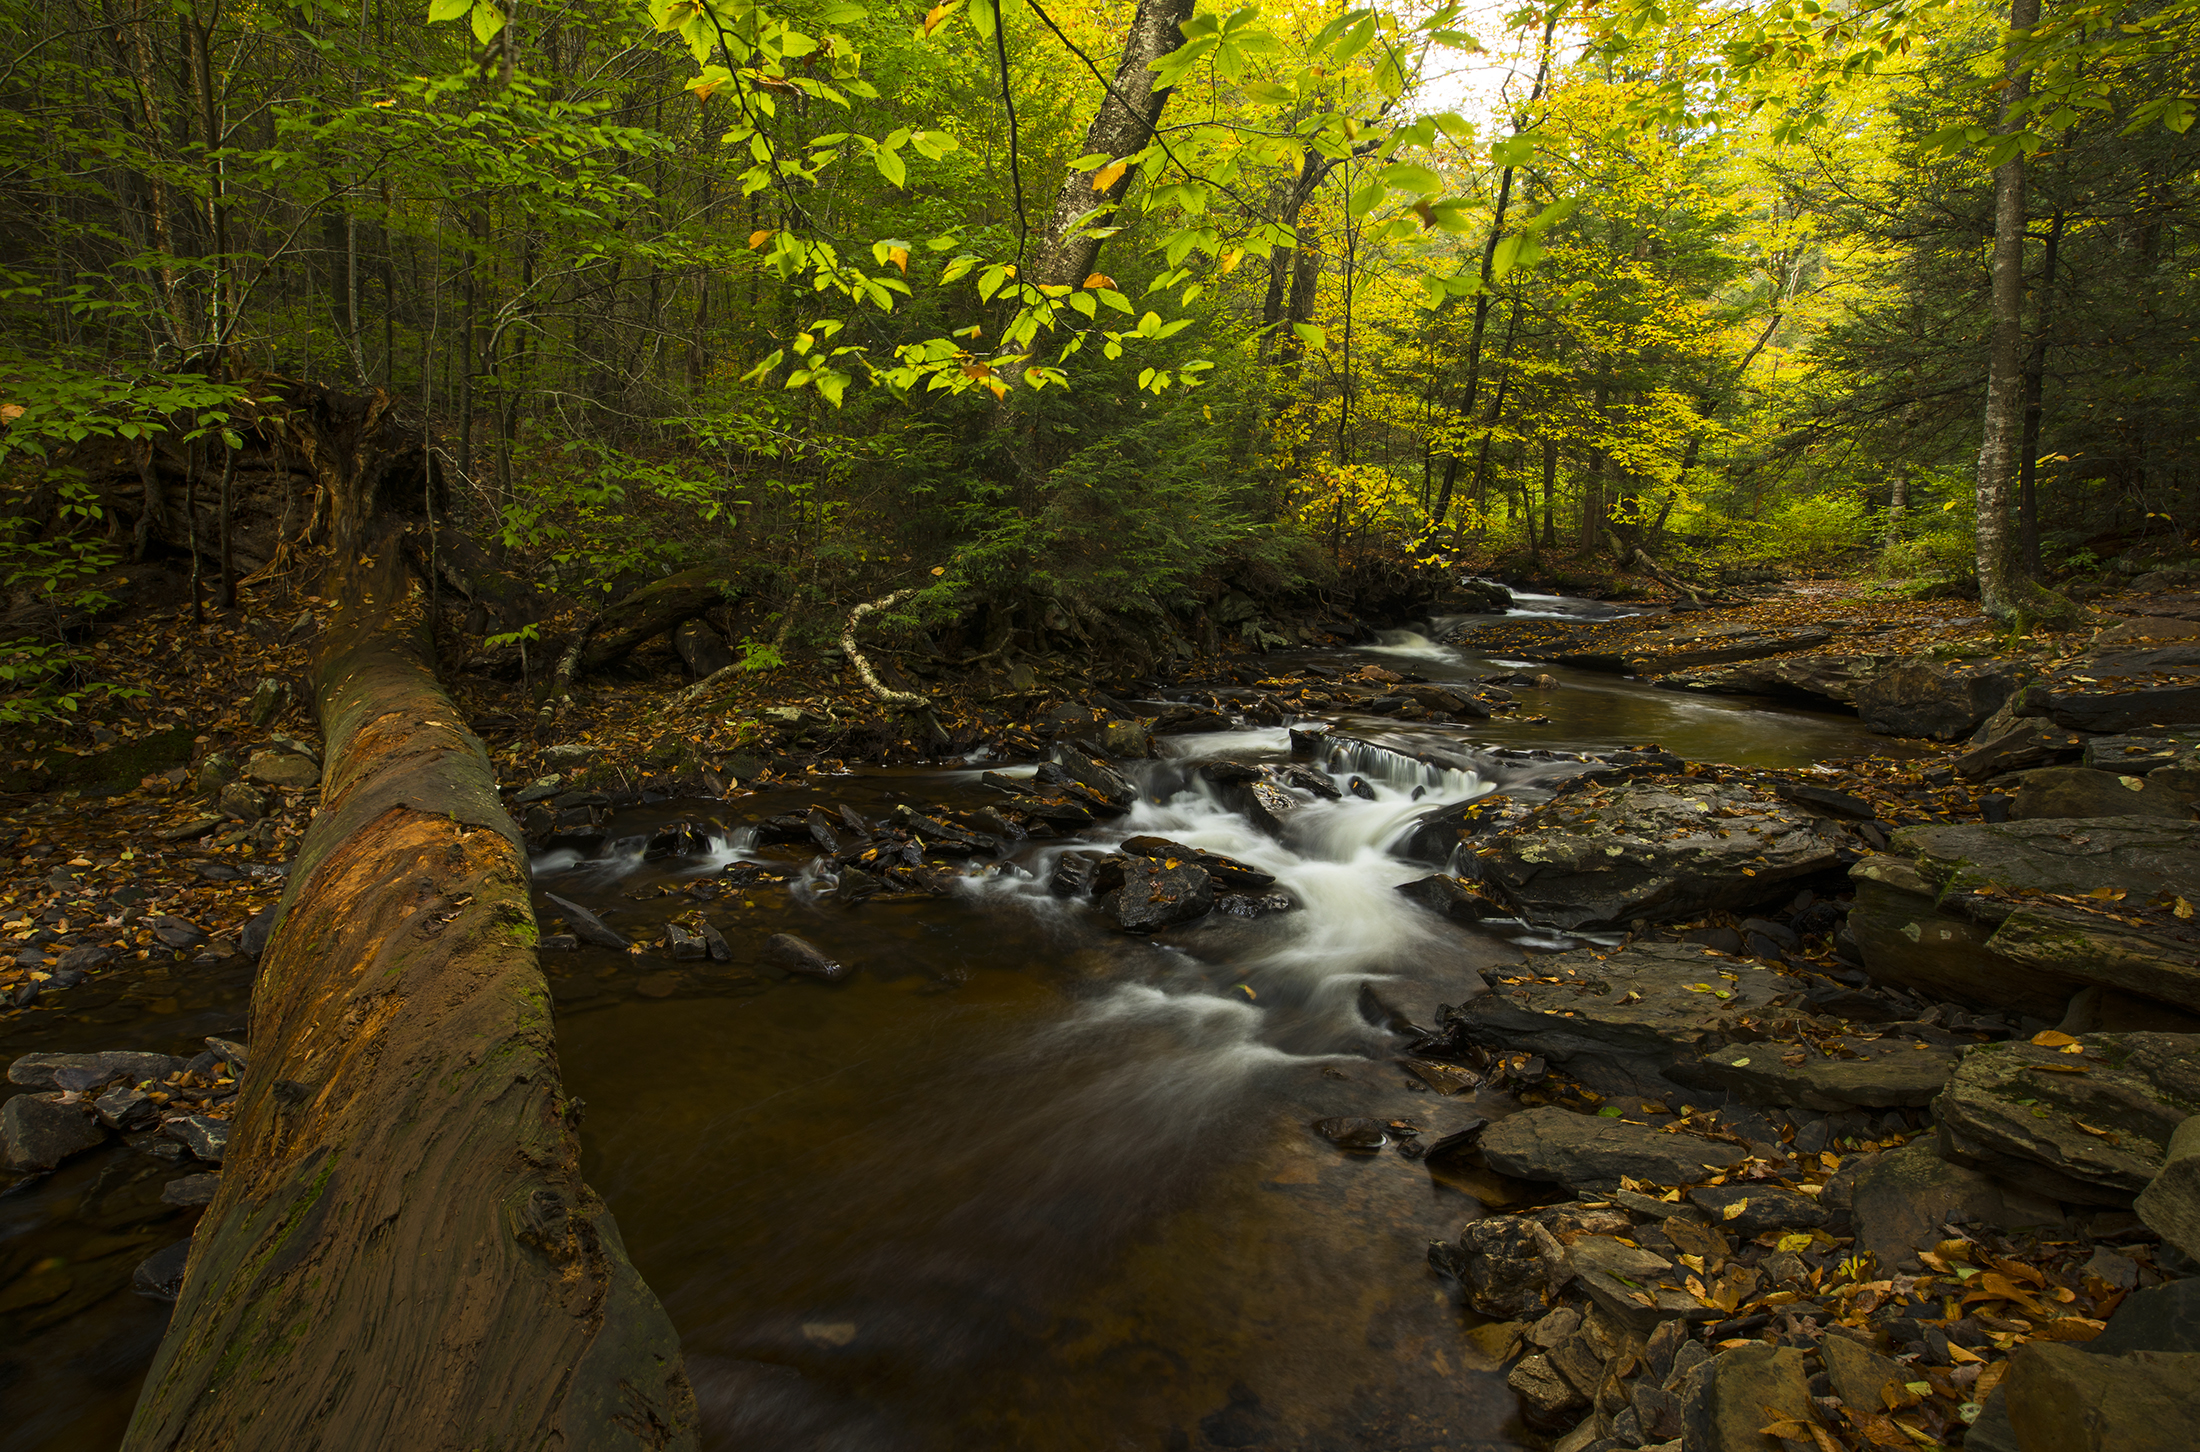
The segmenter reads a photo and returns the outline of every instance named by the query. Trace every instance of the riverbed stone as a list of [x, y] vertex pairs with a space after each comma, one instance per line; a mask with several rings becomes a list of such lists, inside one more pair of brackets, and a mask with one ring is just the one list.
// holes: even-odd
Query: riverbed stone
[[1579, 789], [1538, 809], [1525, 826], [1498, 839], [1488, 862], [1490, 882], [1526, 917], [1570, 929], [1620, 926], [1642, 917], [1656, 921], [1752, 906], [1793, 893], [1781, 884], [1837, 868], [1839, 843], [1804, 808], [1744, 784], [1676, 780]]
[[1687, 625], [1664, 630], [1634, 633], [1619, 650], [1620, 659], [1628, 673], [1644, 675], [1813, 650], [1832, 642], [1832, 632], [1819, 627], [1769, 628], [1744, 622]]
[[1675, 1077], [1693, 1087], [1719, 1087], [1754, 1105], [1803, 1108], [1833, 1111], [1851, 1108], [1919, 1107], [1929, 1104], [1953, 1076], [1958, 1056], [1954, 1049], [1910, 1039], [1843, 1035], [1815, 1039], [1810, 1043], [1755, 1042], [1719, 1048], [1676, 1070]]
[[1144, 933], [1196, 919], [1211, 911], [1215, 902], [1214, 883], [1205, 868], [1169, 859], [1134, 857], [1122, 859], [1122, 884], [1101, 894], [1097, 901], [1102, 910], [1126, 931]]
[[1955, 760], [1955, 771], [1967, 780], [1977, 782], [2016, 772], [2075, 761], [2087, 752], [2088, 737], [2034, 719], [2020, 722], [1976, 744]]
[[1996, 659], [1948, 661], [1914, 657], [1894, 662], [1877, 671], [1857, 689], [1854, 701], [1860, 718], [1869, 729], [1889, 735], [1954, 742], [1970, 735], [2014, 694], [2027, 672], [2016, 664]]
[[162, 1131], [164, 1135], [181, 1143], [202, 1161], [217, 1165], [223, 1162], [230, 1130], [228, 1121], [201, 1114], [180, 1115], [163, 1122]]
[[1727, 1350], [1705, 1364], [1705, 1373], [1683, 1409], [1684, 1445], [1691, 1452], [1762, 1452], [1777, 1444], [1760, 1430], [1780, 1418], [1809, 1423], [1815, 1420], [1804, 1353], [1793, 1347], [1758, 1344]]
[[1903, 1365], [1843, 1336], [1826, 1336], [1820, 1343], [1820, 1355], [1835, 1395], [1861, 1418], [1896, 1404], [1905, 1394], [1903, 1384], [1915, 1377]]
[[1854, 1221], [1857, 1247], [1875, 1255], [1882, 1275], [1890, 1272], [1904, 1259], [1946, 1237], [1942, 1226], [1949, 1223], [1984, 1222], [2007, 1228], [2061, 1223], [2055, 1204], [1975, 1170], [1943, 1160], [1930, 1144], [1919, 1142], [1849, 1161], [1821, 1197], [1835, 1209], [1846, 1208]]
[[1797, 987], [1794, 981], [1760, 965], [1711, 953], [1694, 945], [1643, 941], [1616, 952], [1585, 949], [1482, 970], [1490, 990], [1445, 1013], [1444, 1030], [1460, 1044], [1536, 1053], [1604, 1094], [1663, 1095], [1680, 1082], [1674, 1072], [1724, 1042], [1724, 1033], [1744, 1019], [1764, 1015], [1772, 999]]
[[834, 959], [812, 944], [796, 935], [783, 933], [771, 936], [764, 944], [763, 958], [766, 963], [796, 975], [831, 982], [841, 981], [852, 972], [852, 968]]
[[104, 1143], [107, 1133], [87, 1104], [63, 1102], [63, 1096], [57, 1093], [15, 1095], [0, 1106], [0, 1162], [15, 1171], [50, 1171], [69, 1158]]
[[2002, 789], [2015, 789], [2009, 815], [2015, 821], [2060, 818], [2098, 818], [2136, 816], [2191, 820], [2191, 794], [2147, 777], [2116, 773], [2079, 766], [2049, 766], [2017, 773]]
[[1057, 742], [1051, 757], [1067, 778], [1113, 805], [1125, 807], [1137, 802], [1139, 794], [1137, 788], [1112, 767], [1067, 742]]
[[2150, 1228], [2188, 1255], [2200, 1259], [2200, 1114], [2183, 1120], [2165, 1147], [2163, 1167], [2137, 1198], [2134, 1209]]
[[89, 1087], [119, 1079], [132, 1084], [163, 1079], [182, 1068], [186, 1061], [167, 1054], [120, 1050], [89, 1053], [35, 1053], [23, 1055], [11, 1062], [7, 1074], [9, 1083], [35, 1089], [63, 1088], [60, 1075], [71, 1074], [76, 1087]]
[[1472, 1308], [1482, 1315], [1504, 1320], [1538, 1316], [1572, 1274], [1571, 1262], [1564, 1248], [1547, 1228], [1526, 1217], [1494, 1215], [1469, 1223], [1460, 1234], [1453, 1260]]
[[545, 893], [544, 897], [582, 942], [600, 947], [623, 951], [630, 946], [629, 940], [606, 924], [590, 910], [556, 894]]
[[1721, 694], [1746, 694], [1811, 697], [1852, 706], [1863, 683], [1896, 657], [1886, 653], [1848, 654], [1806, 654], [1728, 664], [1694, 667], [1658, 677], [1654, 683], [1662, 688]]
[[1128, 838], [1118, 845], [1118, 850], [1127, 856], [1187, 862], [1204, 869], [1220, 889], [1259, 889], [1271, 886], [1277, 881], [1273, 874], [1239, 860], [1156, 836], [1141, 835]]
[[2200, 1353], [2135, 1352], [2117, 1356], [2102, 1356], [2056, 1343], [2035, 1341], [2018, 1348], [2002, 1385], [2011, 1424], [2020, 1429], [2023, 1452], [2181, 1452], [2192, 1445], [2194, 1422], [2200, 1419]]
[[1736, 1165], [1748, 1154], [1741, 1146], [1685, 1133], [1672, 1133], [1615, 1118], [1581, 1114], [1552, 1105], [1511, 1114], [1483, 1131], [1479, 1147], [1489, 1167], [1519, 1179], [1558, 1183], [1575, 1190], [1615, 1190], [1623, 1177], [1660, 1185], [1689, 1184]]
[[2014, 1177], [2037, 1165], [2078, 1186], [2097, 1187], [2099, 1203], [2129, 1204], [2163, 1169], [2171, 1140], [2185, 1119], [2200, 1112], [2200, 1035], [2134, 1032], [2078, 1035], [2079, 1054], [2063, 1053], [2064, 1046], [2012, 1042], [1982, 1045], [1968, 1051], [1932, 1110], [1959, 1159]]
[[2200, 726], [2200, 646], [2185, 644], [2156, 649], [2106, 652], [2083, 657], [2060, 668], [2039, 686], [2046, 715], [2058, 725], [2077, 731], [2113, 734]]
[[157, 1251], [140, 1262], [133, 1273], [132, 1286], [137, 1293], [162, 1301], [175, 1301], [179, 1296], [186, 1270], [192, 1242], [187, 1238]]
[[191, 1174], [168, 1182], [160, 1192], [161, 1203], [182, 1207], [202, 1206], [211, 1202], [220, 1186], [221, 1176], [218, 1171]]
[[1396, 892], [1433, 912], [1457, 922], [1471, 922], [1508, 915], [1510, 909], [1485, 897], [1462, 879], [1444, 874], [1433, 874], [1398, 886]]

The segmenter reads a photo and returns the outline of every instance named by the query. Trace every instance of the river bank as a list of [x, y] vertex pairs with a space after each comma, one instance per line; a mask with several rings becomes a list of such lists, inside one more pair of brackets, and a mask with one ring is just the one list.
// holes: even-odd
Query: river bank
[[[1398, 1245], [1435, 1239], [1470, 1319], [1409, 1317], [1415, 1356], [1449, 1356], [1450, 1377], [1387, 1370], [1392, 1411], [1475, 1442], [1653, 1445], [1671, 1420], [1766, 1393], [1830, 1397], [1843, 1321], [1909, 1376], [1891, 1427], [1794, 1402], [1832, 1435], [1949, 1438], [2020, 1346], [2108, 1324], [2118, 1291], [2170, 1289], [2186, 1264], [2124, 1207], [2168, 1157], [2168, 1124], [2129, 1125], [2074, 1089], [2050, 1112], [2125, 1140], [2112, 1168], [2083, 1153], [2092, 1131], [2034, 1117], [2043, 1096], [1962, 1078], [1991, 1045], [2038, 1048], [2044, 1083], [2106, 1084], [2145, 1056], [2128, 1035], [2189, 1026], [2178, 1001], [2191, 847], [2172, 814], [2190, 764], [2174, 735], [2086, 734], [2054, 717], [2139, 691], [2159, 711], [2178, 685], [2099, 671], [2091, 637], [2044, 640], [1968, 734], [2006, 718], [1983, 742], [1893, 743], [1809, 711], [1633, 685], [1519, 642], [1469, 655], [1439, 641], [1476, 625], [1433, 621], [1366, 642], [1233, 658], [1155, 681], [965, 680], [925, 724], [878, 716], [843, 668], [635, 729], [663, 683], [604, 689], [545, 747], [480, 708], [510, 802], [534, 843], [568, 1075], [608, 1112], [607, 1142], [712, 1122], [598, 1066], [648, 1053], [664, 1008], [779, 1024], [754, 1044], [812, 1043], [817, 991], [839, 995], [827, 1062], [732, 1069], [757, 1099], [889, 1048], [910, 1003], [978, 1004], [1045, 1019], [1034, 986], [1093, 1007], [1053, 1032], [1127, 1033], [1213, 1108], [1175, 1149], [1109, 1063], [1122, 1040], [1073, 1040], [1089, 1081], [1017, 1079], [1040, 1105], [1085, 1082], [1092, 1114], [1069, 1121], [1210, 1218], [1282, 1185], [1328, 1209], [1248, 1223], [1276, 1276], [1298, 1250], [1336, 1266], [1372, 1184], [1389, 1186], [1390, 1247], [1348, 1273], [1399, 1286]], [[39, 984], [7, 1029], [8, 1048], [195, 1048], [241, 1024], [251, 933], [311, 796], [312, 735], [278, 714], [256, 729], [236, 694], [195, 761], [92, 812], [83, 796], [23, 811], [20, 983]], [[753, 1368], [791, 1365], [828, 1387], [851, 1372], [842, 1351], [902, 1364], [869, 1340], [878, 1317], [798, 1310], [826, 1296], [814, 1270], [776, 1289], [690, 1273], [692, 1203], [628, 1223], [637, 1258], [687, 1331], [758, 1295], [797, 1317], [778, 1332], [702, 1340], [721, 1403], [801, 1404], [789, 1426], [836, 1419]], [[192, 1213], [156, 1199], [163, 1178], [212, 1172], [177, 1132], [123, 1126], [124, 1142], [163, 1151], [120, 1244], [37, 1256], [5, 1283], [25, 1330], [67, 1325]], [[1213, 1446], [1273, 1445], [1299, 1413], [1331, 1425], [1345, 1412], [1279, 1382], [1203, 1371], [1135, 1415]], [[1014, 1303], [1057, 1318], [1067, 1297], [1149, 1329], [1185, 1314], [1158, 1285], [1184, 1273], [1188, 1243], [1112, 1289], [1062, 1291], [1044, 1268], [1056, 1229], [1019, 1190], [999, 1231]], [[1953, 606], [1898, 637], [1943, 704], [2004, 658]], [[2022, 874], [2085, 804], [2147, 799], [2150, 819], [2082, 832], [2162, 833]], [[1310, 1345], [1373, 1335], [1364, 1298], [1326, 1281], [1304, 1331], [1279, 1357], [1305, 1374]], [[616, 1161], [589, 1171], [617, 1207], [690, 1195]], [[158, 1079], [218, 1122], [223, 1076], [181, 1061]], [[2052, 1251], [2011, 1236], [2042, 1203], [2006, 1195], [2057, 1174]], [[978, 1136], [1009, 1163], [1064, 1130], [1058, 1114]], [[1947, 1215], [1904, 1241], [1873, 1206], [1918, 1202], [1924, 1181]], [[1638, 642], [1707, 622], [1529, 625]], [[932, 1143], [976, 1101], [939, 1096], [905, 1131]], [[1073, 1176], [1047, 1203], [1117, 1205], [1115, 1185]], [[803, 1134], [771, 1129], [752, 1148], [814, 1170]], [[1107, 1219], [1118, 1255], [1154, 1232], [1150, 1209]], [[116, 953], [60, 986], [58, 948]], [[28, 1191], [79, 1195], [91, 1153]], [[2043, 953], [2040, 942], [2076, 931], [2117, 952]], [[958, 1272], [932, 1297], [944, 1317], [974, 1288]], [[1751, 618], [1708, 622], [1726, 643], [1769, 627]], [[1310, 1078], [1244, 1099], [1245, 1074]], [[1961, 879], [1990, 841], [2002, 881]], [[957, 1354], [972, 1369], [1010, 1353], [981, 1340]], [[2004, 711], [2037, 678], [2042, 716]], [[998, 1072], [1029, 1076], [1016, 1050], [992, 1045]], [[855, 1197], [861, 1174], [845, 1166], [823, 1182]], [[2118, 981], [2069, 976], [2111, 957]], [[209, 941], [169, 946], [181, 919]], [[59, 1239], [23, 1235], [9, 1261]], [[999, 940], [973, 957], [967, 923]], [[1004, 948], [1040, 976], [1003, 974]], [[159, 1044], [116, 1037], [155, 1022]]]

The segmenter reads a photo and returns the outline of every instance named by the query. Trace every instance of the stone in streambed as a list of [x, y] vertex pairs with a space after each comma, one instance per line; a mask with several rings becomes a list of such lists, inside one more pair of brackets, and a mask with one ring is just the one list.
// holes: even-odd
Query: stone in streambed
[[2030, 1167], [2043, 1168], [2068, 1183], [2058, 1192], [2069, 1196], [2090, 1187], [2093, 1203], [2128, 1204], [2163, 1169], [2171, 1140], [2187, 1117], [2200, 1113], [2200, 1035], [2137, 1033], [2080, 1035], [2081, 1054], [2064, 1054], [2059, 1046], [2009, 1042], [1969, 1050], [1932, 1110], [1954, 1157], [2019, 1181]]
[[1389, 1137], [1382, 1121], [1363, 1117], [1332, 1117], [1311, 1122], [1313, 1130], [1325, 1140], [1343, 1149], [1363, 1152], [1380, 1150], [1389, 1143]]
[[148, 1257], [137, 1266], [132, 1277], [132, 1288], [138, 1293], [155, 1299], [173, 1302], [179, 1296], [187, 1265], [192, 1242], [187, 1239], [166, 1247]]
[[1446, 1248], [1445, 1262], [1459, 1275], [1472, 1309], [1483, 1315], [1503, 1320], [1539, 1315], [1572, 1275], [1572, 1265], [1565, 1249], [1548, 1229], [1529, 1218], [1513, 1216], [1489, 1216], [1466, 1225], [1454, 1249]]
[[1845, 1204], [1854, 1222], [1857, 1248], [1875, 1256], [1881, 1274], [1891, 1273], [1905, 1258], [1944, 1239], [1943, 1224], [1979, 1221], [2006, 1228], [2061, 1224], [2056, 1204], [1962, 1166], [1943, 1161], [1927, 1144], [1916, 1143], [1849, 1162], [1822, 1195], [1836, 1210]]
[[1187, 861], [1205, 870], [1221, 889], [1258, 889], [1273, 885], [1276, 880], [1272, 874], [1239, 860], [1154, 836], [1135, 836], [1120, 843], [1119, 850], [1126, 855], [1154, 859]]
[[[1806, 1044], [1746, 1043], [1715, 1050], [1675, 1069], [1671, 1077], [1691, 1087], [1723, 1089], [1750, 1104], [1836, 1111], [1851, 1108], [1923, 1107], [1942, 1091], [1955, 1071], [1959, 1056], [1953, 1049], [1906, 1039], [1849, 1036]], [[1821, 1049], [1838, 1046], [1856, 1057], [1831, 1057]]]
[[1586, 1115], [1553, 1106], [1523, 1111], [1500, 1120], [1482, 1133], [1480, 1147], [1485, 1161], [1495, 1170], [1519, 1179], [1558, 1183], [1575, 1190], [1617, 1188], [1622, 1177], [1664, 1185], [1693, 1183], [1739, 1163], [1748, 1153], [1741, 1146], [1682, 1133], [1669, 1133], [1610, 1117]]
[[[119, 1079], [133, 1084], [162, 1079], [184, 1067], [185, 1061], [167, 1054], [135, 1051], [106, 1051], [94, 1053], [36, 1053], [20, 1056], [10, 1064], [7, 1074], [8, 1082], [33, 1089], [86, 1088]], [[65, 1073], [80, 1076], [64, 1087], [59, 1077]]]
[[2158, 649], [2104, 653], [2075, 660], [2036, 687], [2046, 715], [2056, 724], [2075, 731], [2112, 734], [2169, 727], [2186, 729], [2200, 724], [2200, 647], [2188, 644]]
[[89, 1105], [62, 1103], [60, 1094], [21, 1094], [9, 1099], [0, 1109], [0, 1162], [15, 1171], [44, 1171], [53, 1169], [67, 1159], [104, 1142], [107, 1132], [93, 1115]]
[[2023, 1452], [2181, 1452], [2192, 1445], [2193, 1425], [2200, 1416], [2200, 1353], [2134, 1352], [2119, 1356], [2092, 1355], [2078, 1347], [2035, 1341], [2018, 1349], [2001, 1387], [2012, 1426], [2019, 1429]]
[[2070, 762], [2086, 753], [2086, 737], [2034, 720], [2016, 726], [1974, 746], [1956, 760], [1955, 769], [1965, 780], [1977, 782], [2009, 773]]
[[2144, 1223], [2189, 1256], [2200, 1257], [2200, 1115], [2185, 1118], [2166, 1145], [2163, 1167], [2137, 1198], [2134, 1207]]
[[1772, 999], [1795, 988], [1795, 981], [1755, 964], [1719, 957], [1687, 945], [1639, 942], [1613, 953], [1585, 949], [1482, 970], [1490, 990], [1447, 1012], [1443, 1027], [1454, 1045], [1523, 1051], [1543, 1057], [1602, 1093], [1661, 1097], [1675, 1088], [1674, 1070], [1694, 1062], [1745, 1019], [1763, 1017]]
[[2141, 776], [2125, 775], [2078, 766], [2052, 766], [2021, 772], [2011, 780], [2015, 795], [2009, 811], [2010, 820], [2136, 816], [2191, 820], [2191, 794]]
[[1640, 918], [1660, 920], [1747, 907], [1792, 894], [1782, 884], [1837, 868], [1839, 840], [1821, 833], [1810, 812], [1745, 785], [1681, 781], [1622, 784], [1599, 796], [1573, 792], [1539, 808], [1524, 826], [1499, 838], [1488, 860], [1491, 882], [1530, 919], [1567, 928], [1612, 927]]
[[706, 956], [707, 948], [702, 937], [678, 924], [666, 924], [662, 941], [666, 954], [676, 961], [700, 960]]
[[837, 982], [847, 977], [853, 970], [801, 938], [791, 934], [775, 934], [766, 941], [763, 952], [764, 962], [796, 975], [815, 978], [827, 982]]
[[1688, 1192], [1689, 1199], [1709, 1216], [1716, 1225], [1738, 1237], [1751, 1239], [1769, 1229], [1810, 1229], [1827, 1223], [1827, 1213], [1814, 1198], [1775, 1186], [1752, 1184], [1696, 1187]]
[[1126, 807], [1138, 801], [1138, 789], [1107, 764], [1063, 741], [1053, 748], [1053, 761], [1067, 778], [1112, 805]]
[[2019, 666], [1999, 660], [1948, 662], [1919, 657], [1899, 661], [1877, 671], [1857, 689], [1854, 703], [1865, 726], [1887, 735], [1954, 741], [1970, 735], [2014, 694], [2025, 677]]
[[1214, 907], [1215, 895], [1212, 881], [1206, 869], [1184, 863], [1171, 867], [1166, 865], [1167, 859], [1126, 858], [1122, 860], [1122, 886], [1102, 893], [1097, 903], [1124, 930], [1134, 932], [1151, 932], [1203, 916]]
[[1762, 1452], [1775, 1443], [1760, 1430], [1781, 1419], [1816, 1424], [1804, 1354], [1799, 1348], [1759, 1344], [1726, 1351], [1707, 1362], [1699, 1390], [1685, 1404], [1683, 1445], [1690, 1452]]
[[162, 1127], [162, 1134], [181, 1143], [202, 1161], [218, 1165], [223, 1162], [230, 1130], [229, 1122], [203, 1115], [185, 1115], [166, 1121]]
[[545, 893], [545, 899], [583, 942], [596, 946], [624, 951], [629, 945], [629, 941], [607, 925], [591, 911], [558, 895]]
[[1509, 909], [1484, 897], [1460, 878], [1442, 874], [1434, 874], [1397, 886], [1397, 892], [1433, 912], [1457, 922], [1475, 922], [1490, 918], [1509, 916]]
[[161, 1203], [182, 1207], [202, 1206], [211, 1202], [219, 1188], [221, 1177], [218, 1172], [192, 1174], [169, 1182], [163, 1187], [160, 1197]]

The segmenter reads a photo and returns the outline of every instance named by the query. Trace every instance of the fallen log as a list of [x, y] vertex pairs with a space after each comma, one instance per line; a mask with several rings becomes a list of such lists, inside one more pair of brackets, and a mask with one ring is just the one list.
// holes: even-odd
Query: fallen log
[[725, 566], [712, 565], [692, 568], [640, 588], [605, 608], [586, 643], [578, 665], [582, 672], [591, 671], [628, 654], [639, 645], [724, 602], [728, 598], [724, 586]]
[[522, 841], [498, 799], [491, 761], [434, 678], [423, 593], [392, 536], [374, 537], [354, 520], [336, 530], [340, 610], [317, 661], [317, 699], [328, 747], [322, 806], [300, 848], [252, 996], [250, 1068], [237, 1104], [222, 1182], [195, 1235], [181, 1293], [124, 1442], [125, 1452], [315, 1448], [322, 1452], [381, 1452], [390, 1448], [695, 1448], [696, 1411], [672, 1324], [627, 1258], [610, 1212], [580, 1177], [576, 1106], [562, 1093]]

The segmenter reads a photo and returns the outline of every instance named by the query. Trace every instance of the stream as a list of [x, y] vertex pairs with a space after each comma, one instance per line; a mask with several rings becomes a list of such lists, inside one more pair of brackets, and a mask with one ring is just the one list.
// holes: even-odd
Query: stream
[[[1395, 1152], [1347, 1154], [1308, 1129], [1325, 1116], [1365, 1116], [1417, 1126], [1424, 1145], [1505, 1100], [1428, 1093], [1395, 1064], [1397, 1016], [1425, 1025], [1479, 986], [1479, 969], [1570, 941], [1515, 923], [1464, 929], [1410, 903], [1393, 889], [1432, 870], [1393, 851], [1419, 813], [1497, 789], [1531, 802], [1582, 765], [1562, 753], [1656, 743], [1692, 759], [1785, 767], [1886, 748], [1853, 719], [1745, 698], [1682, 695], [1613, 676], [1534, 666], [1558, 678], [1509, 717], [1445, 726], [1342, 715], [1326, 719], [1377, 746], [1317, 757], [1343, 795], [1304, 801], [1279, 842], [1219, 800], [1199, 764], [1286, 760], [1289, 733], [1276, 725], [1160, 739], [1157, 759], [1127, 765], [1142, 795], [1127, 817], [971, 866], [946, 896], [841, 903], [809, 847], [757, 845], [756, 822], [815, 804], [877, 820], [900, 805], [975, 809], [1000, 799], [977, 764], [927, 770], [862, 770], [720, 802], [666, 802], [619, 812], [596, 847], [537, 857], [537, 887], [583, 903], [637, 942], [698, 905], [735, 945], [729, 965], [589, 949], [546, 955], [567, 1088], [585, 1101], [585, 1169], [680, 1332], [711, 1448], [993, 1452], [997, 1449], [1492, 1449], [1536, 1444], [1453, 1294], [1425, 1269], [1425, 1248], [1481, 1212], [1476, 1185]], [[0, 1449], [112, 1449], [169, 1308], [130, 1292], [128, 1268], [178, 1233], [146, 1210], [175, 1169], [115, 1147], [0, 1198]], [[1219, 913], [1143, 938], [1120, 933], [1090, 905], [1048, 891], [1055, 857], [1143, 833], [1257, 865], [1300, 905], [1252, 919]], [[0, 1050], [128, 1047], [196, 1051], [198, 1036], [241, 1029], [248, 966], [174, 994]], [[1436, 644], [1450, 620], [1348, 650], [1276, 652], [1271, 668], [1381, 666], [1443, 682], [1525, 667]], [[761, 967], [755, 944], [794, 932], [857, 971], [834, 985]], [[62, 1299], [17, 1307], [19, 1277], [51, 1262], [85, 1269]], [[651, 833], [678, 820], [703, 826], [708, 852], [646, 858]], [[1514, 614], [1595, 614], [1589, 603], [1520, 594]], [[1468, 767], [1436, 768], [1402, 753], [1432, 748]]]

